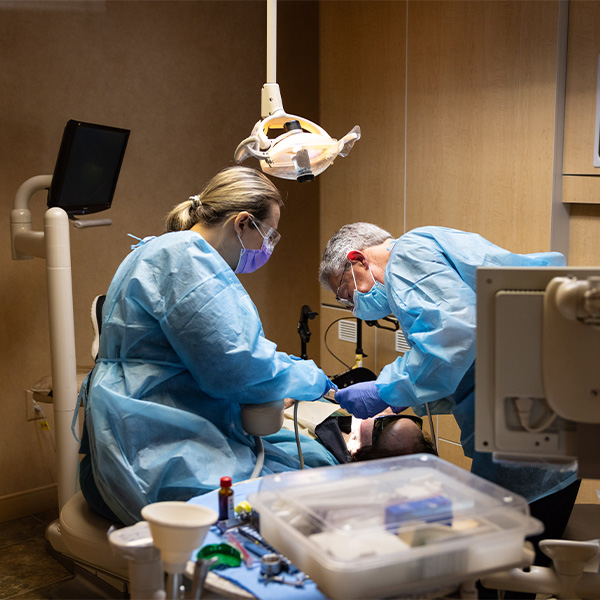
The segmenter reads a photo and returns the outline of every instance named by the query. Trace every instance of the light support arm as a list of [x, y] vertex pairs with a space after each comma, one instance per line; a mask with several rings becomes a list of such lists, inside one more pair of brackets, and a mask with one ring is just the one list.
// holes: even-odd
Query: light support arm
[[33, 231], [31, 215], [29, 208], [29, 199], [37, 192], [49, 188], [52, 180], [52, 175], [39, 175], [26, 180], [18, 189], [11, 214], [11, 236], [12, 256], [14, 260], [26, 260], [35, 257], [45, 258], [45, 245], [43, 232]]
[[[277, 36], [277, 0], [267, 0], [267, 58], [266, 71], [267, 75], [266, 82], [263, 86], [261, 92], [261, 117], [264, 119], [276, 113], [283, 112], [283, 107], [281, 95], [276, 76]], [[262, 144], [260, 148], [265, 148]]]
[[287, 116], [287, 121], [297, 118], [286, 114], [284, 111], [279, 85], [276, 83], [265, 83], [261, 90], [261, 116], [263, 120], [276, 115], [282, 115]]
[[266, 78], [267, 84], [272, 83], [276, 83], [276, 69], [277, 47], [277, 0], [267, 0], [267, 80]]
[[69, 227], [69, 221], [66, 211], [56, 207], [45, 211], [45, 226], [48, 298], [53, 396], [57, 452], [59, 509], [76, 493], [78, 454], [79, 444], [71, 430], [78, 397], [71, 267]]
[[50, 187], [52, 176], [46, 175], [30, 178], [21, 185], [17, 193], [11, 215], [11, 236], [14, 260], [36, 257], [46, 258], [52, 381], [57, 463], [58, 500], [60, 509], [76, 491], [76, 477], [78, 461], [78, 443], [71, 431], [77, 397], [76, 359], [69, 231], [69, 218], [63, 209], [55, 207], [45, 211], [44, 232], [32, 231], [31, 213], [28, 207], [29, 200], [34, 193]]

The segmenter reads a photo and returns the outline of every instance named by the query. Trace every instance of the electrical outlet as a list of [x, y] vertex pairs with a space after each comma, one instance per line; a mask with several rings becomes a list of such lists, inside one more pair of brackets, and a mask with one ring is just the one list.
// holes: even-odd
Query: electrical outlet
[[37, 402], [33, 399], [33, 390], [25, 390], [26, 398], [26, 420], [29, 421], [42, 419], [43, 417], [41, 410], [35, 410], [38, 406]]

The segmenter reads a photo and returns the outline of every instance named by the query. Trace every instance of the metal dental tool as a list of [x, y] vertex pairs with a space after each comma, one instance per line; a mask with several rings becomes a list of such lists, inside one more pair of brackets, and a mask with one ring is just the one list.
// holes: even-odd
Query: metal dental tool
[[218, 557], [215, 556], [207, 559], [199, 559], [195, 562], [193, 574], [192, 585], [191, 600], [201, 600], [205, 580], [212, 565], [218, 561]]

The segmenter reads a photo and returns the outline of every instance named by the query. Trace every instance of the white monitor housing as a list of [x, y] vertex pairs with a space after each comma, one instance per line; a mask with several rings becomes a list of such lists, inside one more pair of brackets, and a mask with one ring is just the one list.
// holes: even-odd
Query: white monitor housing
[[477, 451], [493, 452], [496, 459], [521, 462], [569, 463], [578, 460], [579, 477], [600, 478], [600, 267], [528, 268], [511, 268], [480, 268], [477, 272], [477, 334], [475, 412], [475, 441]]

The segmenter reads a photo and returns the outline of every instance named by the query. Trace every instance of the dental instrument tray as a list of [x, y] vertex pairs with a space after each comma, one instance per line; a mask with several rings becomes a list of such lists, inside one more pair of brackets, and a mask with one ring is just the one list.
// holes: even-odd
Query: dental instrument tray
[[530, 516], [527, 501], [519, 496], [432, 455], [418, 454], [265, 476], [259, 487], [248, 499], [259, 517], [261, 535], [314, 581], [325, 595], [333, 599], [370, 598], [409, 594], [416, 591], [430, 590], [477, 579], [481, 574], [523, 564], [522, 551], [525, 536], [541, 532], [541, 523]]

